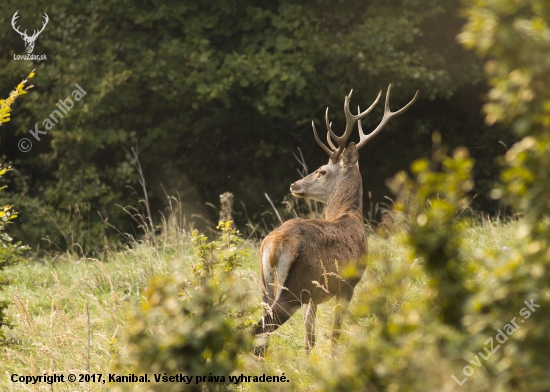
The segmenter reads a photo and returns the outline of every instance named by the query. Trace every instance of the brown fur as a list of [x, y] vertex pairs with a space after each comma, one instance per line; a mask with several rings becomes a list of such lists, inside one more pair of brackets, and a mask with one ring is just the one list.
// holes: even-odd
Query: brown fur
[[[276, 230], [270, 233], [269, 237], [271, 244], [269, 259], [269, 264], [272, 269], [277, 268], [281, 252], [284, 244], [287, 239], [287, 233], [282, 230]], [[266, 243], [265, 238], [263, 242], [262, 240], [262, 245], [260, 249], [260, 254], [264, 254], [262, 250], [265, 243]]]
[[[264, 302], [270, 306], [254, 330], [255, 335], [271, 332], [284, 323], [301, 306], [309, 304], [313, 306], [313, 322], [314, 324], [316, 306], [333, 297], [337, 297], [340, 311], [335, 312], [333, 339], [337, 341], [344, 312], [353, 294], [354, 288], [359, 281], [366, 266], [367, 241], [363, 223], [362, 208], [362, 186], [358, 166], [354, 164], [339, 181], [333, 192], [328, 198], [324, 219], [293, 219], [285, 222], [267, 236], [262, 242], [260, 250], [261, 277], [264, 288]], [[306, 323], [306, 350], [312, 349], [315, 340], [314, 332], [310, 332]], [[296, 183], [305, 188], [315, 179], [311, 175]], [[355, 267], [355, 274], [341, 276], [342, 270], [350, 271], [350, 267]], [[265, 274], [263, 257], [267, 257], [269, 274]], [[270, 254], [264, 255], [267, 246]], [[255, 350], [260, 353], [265, 346]], [[314, 325], [309, 325], [310, 330], [314, 331]]]
[[[272, 332], [289, 319], [300, 306], [303, 310], [306, 333], [305, 348], [308, 353], [315, 344], [315, 316], [317, 305], [333, 297], [337, 297], [338, 303], [335, 309], [332, 330], [333, 350], [338, 339], [343, 318], [355, 287], [364, 272], [367, 254], [367, 240], [363, 224], [362, 183], [358, 165], [358, 150], [382, 130], [390, 119], [403, 113], [414, 103], [418, 96], [418, 92], [406, 106], [395, 112], [389, 110], [390, 85], [387, 92], [383, 119], [373, 132], [366, 136], [358, 123], [360, 140], [357, 145], [347, 142], [356, 123], [370, 112], [378, 102], [382, 91], [368, 109], [353, 116], [349, 110], [350, 94], [346, 96], [344, 104], [346, 127], [343, 136], [336, 136], [333, 132], [328, 117], [328, 108], [326, 116], [328, 147], [320, 141], [314, 123], [312, 125], [316, 141], [330, 156], [330, 161], [311, 174], [291, 185], [290, 189], [294, 196], [309, 198], [326, 203], [325, 220], [313, 219], [304, 220], [294, 219], [287, 221], [267, 236], [262, 243], [260, 259], [262, 281], [264, 288], [264, 301], [269, 307], [253, 330], [255, 336]], [[266, 343], [255, 348], [255, 353], [261, 355], [267, 347]], [[268, 256], [263, 250], [266, 244], [270, 245]], [[339, 274], [346, 269], [344, 276]]]

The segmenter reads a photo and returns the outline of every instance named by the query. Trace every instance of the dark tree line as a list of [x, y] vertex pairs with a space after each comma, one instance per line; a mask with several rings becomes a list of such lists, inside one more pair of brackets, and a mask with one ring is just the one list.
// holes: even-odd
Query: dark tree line
[[[293, 152], [299, 147], [311, 168], [328, 159], [312, 138], [311, 119], [324, 131], [324, 110], [329, 105], [334, 130], [343, 131], [343, 97], [353, 88], [351, 107], [370, 105], [378, 91], [393, 83], [391, 108], [399, 108], [420, 89], [420, 98], [411, 110], [394, 121], [360, 153], [366, 199], [370, 192], [375, 203], [389, 193], [384, 180], [407, 167], [413, 159], [430, 154], [432, 131], [439, 131], [448, 146], [466, 145], [476, 160], [476, 208], [490, 211], [495, 208], [485, 196], [498, 171], [494, 159], [504, 152], [512, 137], [505, 130], [486, 127], [480, 114], [486, 82], [479, 59], [456, 44], [455, 38], [465, 21], [459, 17], [460, 1], [439, 2], [434, 0], [326, 1], [127, 1], [99, 0], [94, 2], [6, 0], [0, 6], [0, 91], [9, 92], [12, 83], [37, 67], [36, 86], [25, 101], [17, 104], [13, 122], [3, 127], [0, 147], [5, 162], [12, 162], [17, 169], [9, 189], [21, 212], [18, 237], [36, 246], [45, 236], [62, 249], [77, 241], [87, 252], [112, 237], [108, 222], [123, 231], [132, 231], [132, 220], [118, 205], [135, 205], [139, 185], [130, 148], [137, 145], [154, 211], [162, 210], [166, 203], [165, 193], [180, 196], [189, 212], [208, 215], [203, 202], [217, 203], [219, 194], [230, 190], [236, 195], [236, 220], [245, 220], [242, 201], [252, 222], [270, 208], [262, 193], [267, 192], [278, 206], [288, 191], [289, 184], [298, 178]], [[27, 153], [20, 152], [16, 143], [55, 109], [58, 101], [69, 96], [78, 83], [88, 94]], [[9, 23], [18, 9], [20, 30], [40, 28], [44, 11], [51, 20], [35, 43], [34, 54], [47, 54], [47, 61], [13, 61], [14, 54], [24, 54], [24, 42]], [[381, 119], [382, 103], [363, 123], [364, 130], [373, 129]]]

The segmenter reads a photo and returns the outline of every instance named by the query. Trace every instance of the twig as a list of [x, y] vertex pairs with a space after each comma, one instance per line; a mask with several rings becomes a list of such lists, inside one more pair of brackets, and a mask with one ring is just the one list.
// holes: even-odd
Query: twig
[[87, 324], [87, 336], [88, 340], [87, 341], [88, 346], [87, 349], [87, 368], [89, 374], [90, 372], [90, 358], [91, 338], [91, 332], [90, 317], [88, 299], [86, 299], [86, 304]]
[[300, 155], [300, 159], [292, 150], [292, 153], [295, 158], [302, 166], [302, 170], [301, 172], [298, 168], [297, 170], [300, 175], [302, 178], [308, 175], [308, 168], [305, 162], [305, 160], [302, 153], [300, 148], [298, 146], [298, 151]]
[[145, 204], [150, 227], [152, 240], [154, 245], [156, 246], [156, 241], [153, 222], [148, 197], [145, 178], [140, 163], [138, 153], [132, 146], [131, 150], [136, 161], [134, 165], [137, 171], [140, 176], [139, 182], [142, 187], [143, 192], [145, 200]]
[[273, 203], [269, 197], [267, 193], [264, 193], [265, 196], [271, 205], [276, 214], [281, 224], [283, 223], [282, 219], [279, 213], [275, 207]]
[[506, 150], [507, 151], [508, 151], [508, 147], [507, 146], [504, 142], [499, 140], [498, 143], [502, 145], [503, 145]]

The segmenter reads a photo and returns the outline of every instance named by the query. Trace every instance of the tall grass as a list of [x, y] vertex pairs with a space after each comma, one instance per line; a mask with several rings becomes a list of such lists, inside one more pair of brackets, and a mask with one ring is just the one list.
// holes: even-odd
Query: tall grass
[[[0, 295], [14, 302], [9, 311], [15, 325], [14, 329], [6, 331], [10, 345], [0, 349], [0, 391], [111, 391], [114, 387], [108, 384], [80, 383], [27, 385], [9, 382], [10, 374], [30, 375], [80, 373], [111, 373], [115, 358], [126, 356], [124, 332], [137, 307], [144, 297], [144, 291], [150, 279], [157, 274], [166, 276], [181, 272], [191, 274], [192, 264], [196, 261], [190, 241], [190, 233], [181, 228], [181, 220], [170, 217], [165, 220], [161, 234], [156, 237], [156, 247], [152, 241], [136, 242], [122, 251], [108, 250], [97, 258], [80, 258], [69, 254], [55, 255], [16, 266], [7, 271], [9, 279], [14, 282]], [[246, 374], [284, 374], [292, 381], [287, 384], [244, 384], [234, 387], [239, 390], [310, 390], [319, 373], [329, 369], [333, 361], [330, 354], [330, 331], [332, 312], [335, 305], [332, 301], [319, 307], [317, 326], [317, 346], [308, 358], [303, 352], [304, 330], [300, 311], [272, 335], [269, 356], [261, 361], [245, 353]], [[367, 333], [376, 320], [357, 311], [360, 306], [357, 301], [369, 301], [369, 286], [384, 284], [386, 262], [400, 269], [403, 252], [396, 235], [384, 231], [382, 236], [374, 230], [369, 230], [369, 245], [370, 251], [368, 271], [359, 285], [345, 322], [340, 351], [344, 351], [358, 332]], [[469, 228], [467, 240], [472, 250], [489, 248], [496, 252], [504, 252], [517, 246], [514, 231], [517, 226], [517, 221], [503, 222], [483, 218]], [[240, 269], [242, 281], [258, 298], [257, 319], [261, 314], [258, 257], [259, 243], [248, 241], [244, 245], [252, 250]], [[411, 280], [406, 292], [410, 300], [423, 295], [427, 282]], [[480, 267], [479, 279], [489, 279], [484, 269]]]

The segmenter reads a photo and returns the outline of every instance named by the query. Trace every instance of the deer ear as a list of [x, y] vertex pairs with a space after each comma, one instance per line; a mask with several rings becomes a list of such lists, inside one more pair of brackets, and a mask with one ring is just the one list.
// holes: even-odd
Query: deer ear
[[347, 146], [342, 154], [341, 159], [344, 166], [347, 167], [354, 166], [358, 161], [358, 152], [355, 143], [352, 142]]

